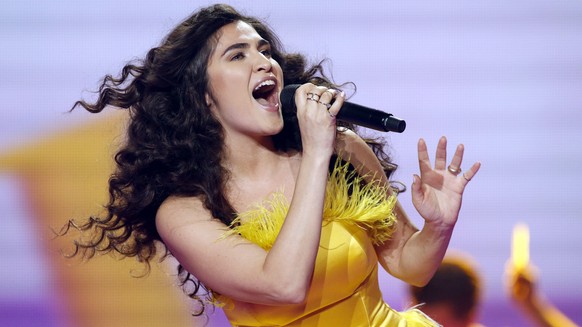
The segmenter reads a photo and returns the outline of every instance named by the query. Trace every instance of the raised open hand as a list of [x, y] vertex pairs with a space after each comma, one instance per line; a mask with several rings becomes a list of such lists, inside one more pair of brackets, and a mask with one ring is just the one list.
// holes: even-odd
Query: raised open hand
[[444, 227], [452, 226], [456, 223], [461, 206], [463, 193], [466, 186], [469, 182], [476, 174], [481, 166], [480, 162], [474, 163], [468, 171], [462, 172], [461, 167], [464, 151], [464, 147], [462, 144], [458, 145], [450, 164], [447, 167], [447, 141], [444, 136], [440, 138], [437, 147], [434, 168], [432, 168], [425, 141], [421, 138], [418, 143], [418, 155], [420, 170], [420, 176], [415, 174], [412, 186], [412, 202], [416, 209], [426, 222], [429, 222], [442, 225]]

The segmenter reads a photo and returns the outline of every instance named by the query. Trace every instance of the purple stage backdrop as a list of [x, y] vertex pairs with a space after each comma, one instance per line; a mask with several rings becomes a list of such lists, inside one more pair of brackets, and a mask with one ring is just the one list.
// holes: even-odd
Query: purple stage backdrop
[[[395, 177], [409, 186], [417, 169], [416, 142], [424, 137], [432, 152], [440, 135], [447, 135], [450, 149], [461, 141], [466, 146], [464, 167], [477, 160], [483, 162], [482, 170], [467, 189], [462, 211], [450, 247], [471, 254], [477, 261], [486, 287], [481, 321], [488, 326], [529, 326], [507, 298], [504, 282], [504, 267], [509, 257], [512, 227], [520, 221], [528, 224], [531, 234], [531, 261], [539, 269], [540, 287], [547, 297], [579, 324], [582, 320], [581, 237], [577, 234], [582, 228], [580, 189], [582, 178], [582, 84], [582, 1], [400, 1], [225, 1], [244, 11], [266, 19], [279, 35], [288, 51], [302, 52], [315, 61], [329, 57], [336, 82], [353, 81], [358, 87], [350, 101], [390, 112], [408, 122], [403, 134], [386, 134], [392, 146], [390, 150], [399, 167]], [[80, 96], [89, 96], [105, 73], [117, 73], [125, 62], [144, 55], [150, 47], [157, 45], [166, 32], [198, 7], [211, 3], [207, 1], [65, 1], [8, 0], [0, 3], [0, 102], [0, 157], [91, 120], [94, 116], [79, 112], [64, 114]], [[27, 187], [18, 176], [0, 169], [0, 209], [2, 213], [0, 235], [0, 326], [71, 326], [65, 295], [52, 284], [54, 276], [37, 235], [44, 228], [27, 200]], [[385, 299], [398, 310], [407, 307], [405, 285], [386, 274], [380, 276]], [[400, 199], [416, 224], [423, 224], [410, 203], [410, 192], [405, 192]], [[219, 310], [210, 318], [209, 326], [228, 326]]]

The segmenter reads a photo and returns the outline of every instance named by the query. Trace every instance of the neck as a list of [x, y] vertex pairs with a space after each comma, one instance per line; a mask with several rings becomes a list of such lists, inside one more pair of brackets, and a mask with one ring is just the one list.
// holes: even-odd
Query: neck
[[289, 156], [285, 153], [276, 151], [271, 137], [251, 138], [250, 137], [244, 138], [240, 136], [234, 139], [226, 137], [226, 150], [225, 166], [231, 173], [233, 178], [242, 177], [252, 178], [256, 176], [264, 176], [275, 172], [282, 158]]

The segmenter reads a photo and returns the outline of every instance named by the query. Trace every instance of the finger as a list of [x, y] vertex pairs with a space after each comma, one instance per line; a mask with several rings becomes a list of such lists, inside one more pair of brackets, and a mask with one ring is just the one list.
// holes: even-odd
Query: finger
[[306, 83], [302, 85], [296, 90], [295, 96], [299, 95], [305, 98], [308, 96], [315, 96], [314, 100], [319, 100], [319, 99], [321, 95], [327, 88], [315, 85], [311, 83]]
[[324, 86], [318, 86], [308, 83], [303, 85], [304, 89], [302, 89], [305, 98], [304, 102], [305, 104], [302, 109], [302, 113], [321, 123], [328, 123], [335, 126], [337, 112], [339, 111], [344, 101], [345, 95], [341, 91], [341, 97], [339, 96], [340, 92], [339, 90], [331, 89]]
[[413, 197], [413, 199], [417, 200], [420, 202], [424, 201], [423, 200], [423, 195], [422, 191], [421, 180], [419, 176], [415, 174], [413, 176], [413, 181], [412, 185], [411, 190]]
[[464, 146], [463, 144], [459, 144], [456, 149], [455, 153], [448, 168], [449, 172], [453, 173], [454, 175], [458, 175], [459, 172], [461, 172], [461, 167], [464, 151]]
[[[331, 107], [328, 109], [329, 115], [335, 118], [338, 114], [345, 101], [345, 92], [336, 90], [332, 90], [334, 91], [334, 98]], [[330, 92], [326, 92], [324, 93], [328, 93]]]
[[[305, 110], [316, 112], [316, 110], [319, 110], [321, 105], [320, 100], [322, 94], [326, 89], [325, 87], [321, 87], [310, 83], [306, 83], [299, 88], [298, 91], [301, 90], [301, 92], [296, 92], [296, 103], [305, 103]], [[312, 109], [306, 109], [308, 108], [314, 108]]]
[[440, 170], [444, 170], [446, 166], [446, 159], [447, 155], [446, 154], [447, 140], [445, 136], [442, 136], [439, 140], [436, 151], [435, 164], [435, 169]]
[[[316, 86], [312, 91], [312, 93], [317, 95], [317, 99], [312, 100], [318, 104], [319, 104], [319, 107], [324, 107], [327, 109], [331, 106], [330, 104], [331, 100], [333, 97], [333, 93], [331, 93], [329, 89], [323, 86]], [[322, 108], [317, 108], [320, 109]]]
[[330, 114], [329, 111], [330, 107], [331, 109], [333, 99], [335, 96], [334, 90], [326, 88], [321, 94], [320, 98], [318, 102], [321, 105], [326, 109], [327, 113], [331, 118], [335, 119], [335, 115]]
[[318, 114], [323, 114], [322, 108], [326, 109], [325, 115], [330, 117], [334, 122], [337, 113], [343, 104], [344, 97], [343, 96], [343, 91], [341, 97], [339, 96], [340, 92], [339, 90], [332, 89], [321, 86], [317, 86], [315, 91], [312, 92], [312, 94], [317, 94], [317, 100], [308, 98], [310, 100], [319, 103]]
[[430, 160], [428, 155], [427, 146], [424, 140], [425, 139], [420, 138], [418, 142], [418, 147], [417, 145], [418, 150], [419, 170], [420, 168], [421, 175], [426, 172], [431, 170], [431, 165]]
[[321, 94], [320, 101], [326, 103], [331, 103], [335, 97], [337, 93], [337, 91], [333, 89], [325, 89]]
[[295, 95], [295, 103], [298, 104], [305, 104], [309, 101], [313, 102], [319, 100], [320, 95], [318, 94], [321, 92], [318, 92], [316, 86], [310, 83], [307, 83], [302, 85], [296, 90]]
[[463, 173], [462, 176], [465, 181], [465, 185], [470, 181], [472, 180], [479, 170], [481, 166], [481, 162], [477, 162], [473, 164], [470, 169]]

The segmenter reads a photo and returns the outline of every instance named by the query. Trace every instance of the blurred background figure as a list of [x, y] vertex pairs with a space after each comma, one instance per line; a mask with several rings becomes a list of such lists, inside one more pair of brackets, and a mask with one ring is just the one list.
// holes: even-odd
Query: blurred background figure
[[[408, 291], [413, 305], [421, 305], [421, 310], [446, 327], [484, 327], [479, 322], [482, 308], [484, 283], [480, 273], [480, 269], [472, 256], [460, 251], [453, 252], [449, 250], [437, 272], [425, 287], [408, 286]], [[511, 255], [506, 265], [505, 276], [505, 286], [509, 299], [516, 305], [515, 320], [522, 317], [531, 322], [526, 326], [545, 327], [567, 327], [578, 326], [547, 297], [541, 291], [539, 287], [538, 269], [530, 263], [530, 237], [529, 226], [524, 223], [516, 223], [513, 228], [511, 243]]]
[[515, 269], [516, 265], [508, 265], [507, 277], [508, 281], [508, 285], [507, 289], [510, 297], [519, 309], [533, 324], [533, 326], [546, 327], [573, 327], [578, 325], [572, 321], [563, 313], [540, 291], [539, 286], [537, 269], [534, 265], [529, 265], [523, 269]]
[[441, 265], [438, 269], [433, 277], [426, 286], [422, 287], [409, 286], [409, 290], [413, 305], [420, 305], [422, 311], [446, 327], [484, 327], [478, 322], [479, 316], [479, 310], [483, 285], [477, 266], [473, 259], [467, 255], [460, 253], [450, 254], [449, 252], [445, 257]]
[[511, 257], [507, 264], [506, 272], [507, 288], [510, 297], [529, 320], [534, 323], [534, 326], [547, 327], [569, 327], [578, 325], [573, 322], [542, 294], [538, 289], [537, 268], [530, 263], [530, 237], [529, 226], [524, 223], [519, 223], [514, 226], [512, 237], [511, 252]]

